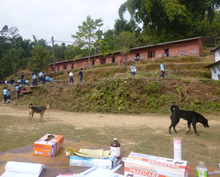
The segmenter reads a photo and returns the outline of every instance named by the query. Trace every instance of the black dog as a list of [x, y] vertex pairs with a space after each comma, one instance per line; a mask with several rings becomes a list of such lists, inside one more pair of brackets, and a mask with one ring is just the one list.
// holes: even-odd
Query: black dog
[[171, 113], [172, 113], [170, 119], [171, 117], [171, 125], [169, 127], [169, 133], [172, 134], [171, 131], [172, 126], [176, 134], [177, 133], [175, 127], [179, 122], [180, 118], [182, 118], [186, 120], [188, 125], [189, 130], [186, 133], [186, 134], [190, 132], [191, 130], [191, 123], [192, 123], [194, 130], [197, 135], [200, 135], [197, 132], [196, 127], [196, 123], [198, 122], [202, 124], [203, 124], [204, 128], [209, 127], [208, 122], [209, 121], [200, 114], [193, 111], [190, 111], [180, 110], [178, 106], [176, 105], [171, 105], [170, 109]]

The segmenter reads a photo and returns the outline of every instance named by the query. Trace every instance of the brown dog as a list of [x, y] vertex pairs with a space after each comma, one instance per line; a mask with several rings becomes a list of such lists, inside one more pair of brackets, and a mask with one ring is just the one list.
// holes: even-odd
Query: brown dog
[[49, 104], [45, 104], [44, 106], [39, 107], [35, 107], [31, 104], [33, 103], [29, 103], [28, 105], [29, 109], [29, 116], [28, 121], [32, 122], [31, 121], [34, 114], [35, 113], [40, 113], [40, 123], [41, 121], [42, 119], [43, 121], [43, 117], [45, 110], [50, 108], [50, 105]]

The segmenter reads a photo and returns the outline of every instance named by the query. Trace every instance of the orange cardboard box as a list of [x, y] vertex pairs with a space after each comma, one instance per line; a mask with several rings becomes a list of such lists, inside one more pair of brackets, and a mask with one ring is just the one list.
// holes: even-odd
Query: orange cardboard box
[[41, 138], [34, 143], [33, 154], [36, 155], [52, 157], [54, 157], [61, 148], [61, 144], [62, 145], [64, 140], [64, 136], [62, 135], [47, 134]]

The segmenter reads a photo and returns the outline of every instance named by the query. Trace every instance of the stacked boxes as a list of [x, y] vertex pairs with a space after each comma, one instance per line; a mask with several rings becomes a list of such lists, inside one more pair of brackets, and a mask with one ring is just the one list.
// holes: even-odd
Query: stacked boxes
[[142, 154], [131, 152], [128, 157], [125, 161], [124, 170], [125, 177], [176, 177], [188, 177], [187, 161], [178, 160], [180, 161], [178, 161], [171, 159], [160, 157], [153, 156]]
[[47, 134], [41, 138], [34, 143], [33, 153], [34, 155], [38, 155], [45, 156], [54, 157], [61, 148], [61, 144], [62, 145], [64, 140], [64, 136], [62, 135], [55, 135]]

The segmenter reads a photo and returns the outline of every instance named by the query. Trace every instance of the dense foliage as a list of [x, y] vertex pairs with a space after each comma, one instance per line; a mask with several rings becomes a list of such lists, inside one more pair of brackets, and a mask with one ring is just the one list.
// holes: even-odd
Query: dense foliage
[[123, 15], [126, 10], [128, 10], [132, 18], [133, 18], [139, 23], [143, 22], [143, 29], [147, 35], [155, 36], [155, 42], [159, 42], [170, 41], [180, 39], [193, 37], [198, 36], [206, 36], [207, 34], [206, 28], [207, 24], [211, 26], [215, 15], [215, 9], [220, 6], [220, 0], [158, 0], [128, 0], [123, 4], [122, 4], [119, 10], [119, 15], [121, 19], [123, 19]]

